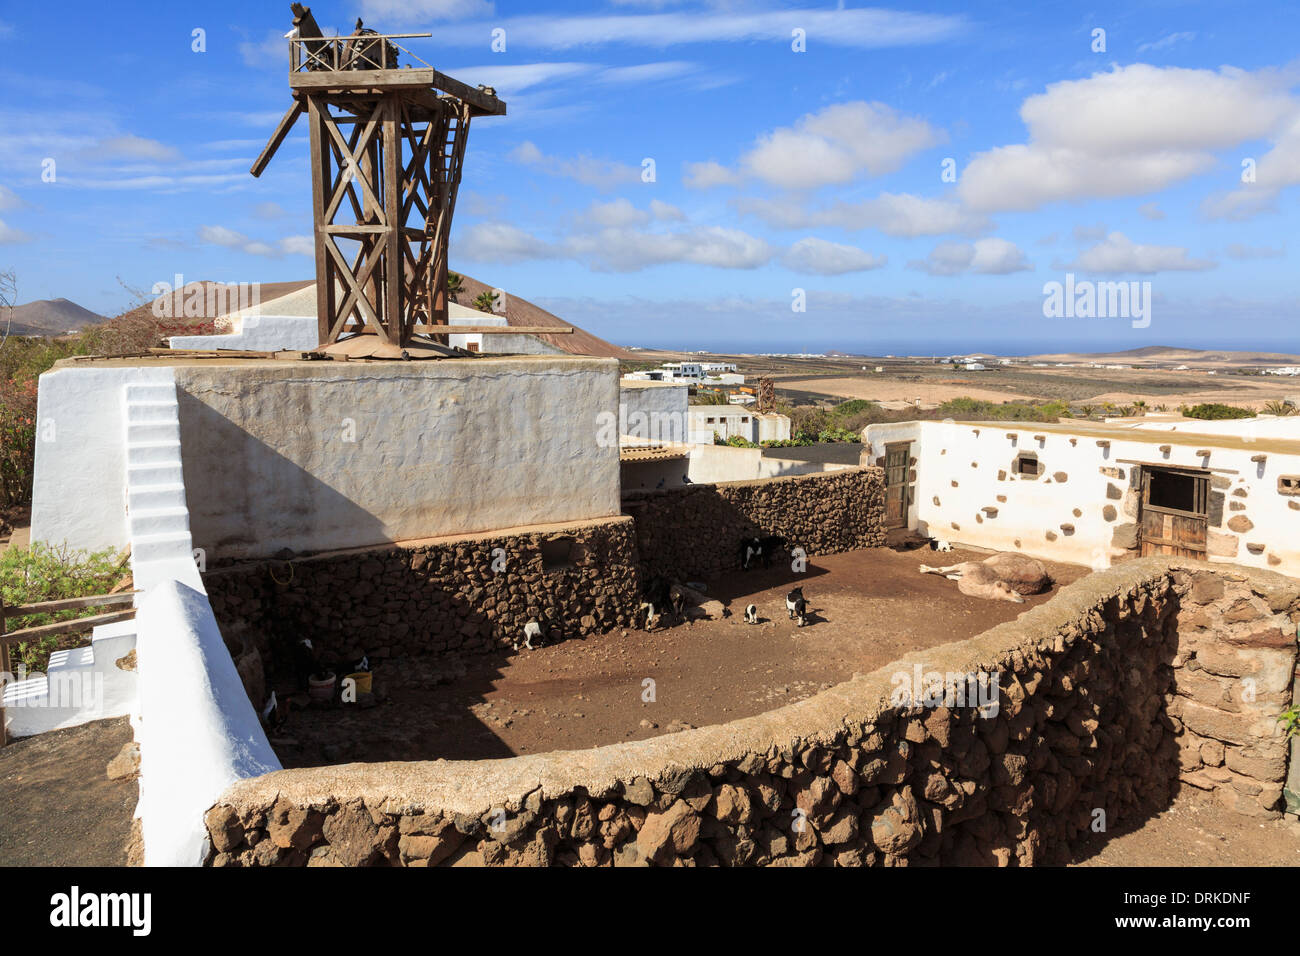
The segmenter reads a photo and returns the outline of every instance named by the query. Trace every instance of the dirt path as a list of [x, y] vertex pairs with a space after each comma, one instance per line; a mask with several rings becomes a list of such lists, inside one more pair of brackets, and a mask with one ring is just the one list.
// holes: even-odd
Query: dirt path
[[105, 767], [133, 737], [128, 718], [123, 716], [18, 740], [0, 750], [0, 866], [122, 866], [127, 864], [127, 843], [138, 796], [136, 780], [108, 780]]
[[[375, 674], [376, 693], [386, 692], [389, 699], [366, 711], [354, 706], [295, 712], [274, 744], [285, 766], [310, 766], [336, 762], [429, 759], [474, 759], [590, 747], [724, 722], [770, 710], [886, 664], [910, 651], [968, 638], [1049, 599], [1055, 591], [1032, 597], [1023, 605], [964, 597], [948, 579], [917, 573], [919, 562], [952, 563], [986, 556], [967, 551], [938, 556], [930, 552], [874, 549], [816, 559], [806, 574], [796, 575], [785, 568], [735, 573], [714, 584], [709, 593], [729, 603], [733, 617], [647, 632], [621, 631], [511, 655], [466, 658], [458, 662], [411, 659], [386, 662]], [[786, 617], [783, 595], [798, 582], [816, 615], [814, 623], [800, 630]], [[1088, 569], [1068, 565], [1049, 565], [1062, 584], [1086, 574]], [[755, 627], [742, 623], [744, 605], [756, 602], [763, 622]], [[653, 680], [653, 701], [647, 693], [646, 681]]]
[[1095, 836], [1090, 845], [1077, 855], [1072, 865], [1091, 867], [1123, 866], [1200, 867], [1271, 866], [1300, 866], [1300, 824], [1285, 820], [1255, 820], [1216, 806], [1206, 794], [1184, 786], [1170, 807], [1133, 827], [1120, 826], [1108, 834]]

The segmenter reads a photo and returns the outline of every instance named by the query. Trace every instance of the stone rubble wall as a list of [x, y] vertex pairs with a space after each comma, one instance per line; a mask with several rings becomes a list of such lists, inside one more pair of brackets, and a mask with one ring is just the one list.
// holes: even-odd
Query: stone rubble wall
[[1178, 735], [1181, 782], [1211, 792], [1219, 804], [1245, 815], [1274, 818], [1282, 793], [1291, 743], [1279, 733], [1277, 715], [1291, 707], [1297, 652], [1297, 582], [1263, 585], [1251, 574], [1216, 571], [1181, 572], [1175, 575], [1181, 597], [1178, 624], [1180, 642], [1174, 661], [1176, 694], [1165, 710]]
[[[967, 640], [921, 651], [801, 702], [735, 722], [589, 750], [476, 761], [357, 764], [276, 772], [233, 784], [207, 813], [211, 865], [815, 865], [1038, 864], [1064, 861], [1101, 820], [1107, 829], [1139, 820], [1167, 804], [1179, 781], [1213, 790], [1226, 805], [1255, 816], [1279, 814], [1282, 731], [1275, 717], [1288, 701], [1300, 606], [1300, 585], [1270, 572], [1143, 559], [1081, 579], [1017, 619]], [[997, 714], [982, 715], [967, 702], [923, 698], [946, 674], [998, 674]], [[915, 706], [889, 700], [919, 672], [924, 675]], [[1241, 677], [1255, 678], [1253, 700], [1243, 700]]]
[[[282, 562], [256, 562], [210, 571], [203, 579], [225, 638], [250, 640], [263, 655], [274, 655], [276, 639], [310, 637], [321, 653], [349, 661], [366, 654], [378, 660], [424, 654], [489, 652], [521, 638], [525, 622], [536, 619], [552, 641], [630, 626], [640, 601], [635, 568], [632, 564], [633, 530], [630, 519], [618, 517], [574, 526], [337, 553]], [[542, 546], [561, 539], [573, 539], [567, 564], [547, 570]]]
[[884, 472], [878, 467], [867, 468], [749, 481], [684, 486], [655, 491], [636, 491], [623, 494], [623, 512], [635, 517], [639, 567], [646, 580], [656, 577], [683, 579], [710, 579], [739, 567], [739, 549], [743, 538], [779, 534], [811, 556], [884, 545]]

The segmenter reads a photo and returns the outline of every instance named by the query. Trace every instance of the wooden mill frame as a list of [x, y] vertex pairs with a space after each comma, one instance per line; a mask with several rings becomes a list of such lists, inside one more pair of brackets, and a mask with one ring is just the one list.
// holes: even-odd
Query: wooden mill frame
[[[394, 356], [410, 346], [414, 333], [446, 335], [448, 327], [446, 284], [448, 244], [471, 118], [481, 115], [504, 115], [506, 107], [488, 87], [474, 89], [436, 71], [398, 45], [394, 40], [429, 34], [377, 34], [360, 28], [351, 36], [323, 37], [308, 9], [294, 3], [295, 30], [290, 36], [290, 87], [295, 100], [251, 171], [259, 176], [300, 115], [307, 118], [312, 158], [312, 199], [319, 341], [324, 348], [364, 333], [378, 337], [369, 353]], [[399, 53], [409, 55], [418, 65], [397, 68]]]

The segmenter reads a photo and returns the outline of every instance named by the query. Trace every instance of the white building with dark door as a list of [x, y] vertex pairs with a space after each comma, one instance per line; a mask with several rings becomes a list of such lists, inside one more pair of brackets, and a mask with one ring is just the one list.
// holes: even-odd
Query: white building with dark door
[[864, 432], [863, 462], [882, 465], [887, 473], [887, 516], [892, 526], [911, 528], [936, 539], [1099, 567], [1138, 555], [1165, 554], [1263, 567], [1300, 577], [1300, 418], [1261, 417], [1227, 422], [1205, 422], [1182, 419], [1146, 419], [1052, 423], [927, 421], [871, 425]]

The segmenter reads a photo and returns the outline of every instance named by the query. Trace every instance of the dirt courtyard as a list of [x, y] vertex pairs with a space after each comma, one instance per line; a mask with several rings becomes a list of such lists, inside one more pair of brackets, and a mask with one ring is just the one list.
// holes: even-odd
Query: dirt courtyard
[[[941, 555], [926, 550], [902, 551], [879, 548], [813, 559], [806, 573], [794, 575], [787, 566], [732, 573], [710, 587], [710, 595], [728, 604], [733, 616], [647, 632], [628, 630], [512, 654], [388, 660], [374, 670], [376, 705], [365, 709], [353, 704], [293, 711], [272, 743], [286, 768], [359, 761], [486, 758], [594, 747], [752, 716], [810, 696], [858, 673], [873, 671], [908, 652], [971, 637], [1050, 599], [1059, 587], [1089, 573], [1079, 566], [1048, 564], [1057, 586], [1018, 605], [960, 595], [955, 582], [917, 572], [919, 563], [948, 564], [987, 556], [963, 550]], [[802, 630], [786, 617], [784, 594], [800, 583], [815, 617]], [[761, 624], [745, 625], [742, 610], [750, 601], [758, 605]], [[645, 689], [647, 679], [654, 681], [652, 701]]]

